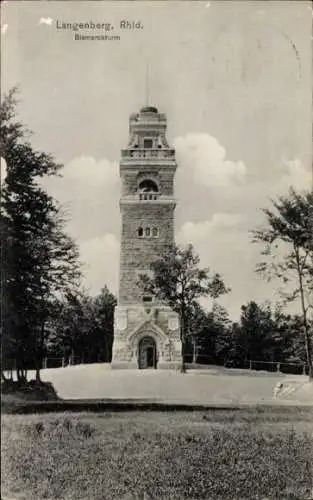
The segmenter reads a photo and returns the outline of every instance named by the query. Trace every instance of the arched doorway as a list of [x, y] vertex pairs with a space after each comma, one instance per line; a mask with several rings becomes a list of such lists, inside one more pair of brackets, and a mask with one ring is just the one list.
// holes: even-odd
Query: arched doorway
[[156, 345], [155, 341], [152, 337], [148, 336], [141, 339], [139, 343], [138, 361], [138, 365], [139, 369], [153, 368], [157, 368], [157, 356]]

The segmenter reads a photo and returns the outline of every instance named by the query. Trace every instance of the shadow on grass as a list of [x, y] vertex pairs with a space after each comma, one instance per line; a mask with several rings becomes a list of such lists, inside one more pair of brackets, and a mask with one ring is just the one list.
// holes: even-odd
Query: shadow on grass
[[8, 400], [11, 398], [12, 400], [33, 401], [55, 401], [60, 400], [54, 387], [51, 382], [47, 382], [32, 380], [29, 381], [25, 380], [20, 381], [12, 380], [6, 380], [1, 382], [1, 395], [5, 397], [3, 398]]
[[289, 418], [292, 415], [296, 416], [302, 413], [309, 414], [313, 419], [313, 411], [311, 406], [303, 406], [299, 407], [295, 406], [271, 405], [200, 405], [159, 402], [152, 400], [111, 400], [69, 400], [47, 401], [1, 401], [1, 410], [3, 414], [30, 414], [61, 413], [65, 412], [76, 413], [88, 412], [93, 413], [118, 412], [191, 412], [211, 412], [215, 413], [224, 412], [237, 415], [246, 413], [256, 415], [261, 418], [264, 415], [269, 413], [280, 418], [285, 415]]

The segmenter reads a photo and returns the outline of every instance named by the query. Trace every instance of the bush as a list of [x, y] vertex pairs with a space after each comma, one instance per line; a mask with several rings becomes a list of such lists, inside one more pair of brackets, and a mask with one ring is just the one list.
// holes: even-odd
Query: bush
[[52, 383], [48, 382], [37, 382], [36, 380], [26, 381], [21, 382], [21, 381], [6, 380], [1, 382], [1, 394], [5, 396], [14, 396], [21, 399], [25, 400], [40, 401], [55, 401], [59, 399], [55, 390]]

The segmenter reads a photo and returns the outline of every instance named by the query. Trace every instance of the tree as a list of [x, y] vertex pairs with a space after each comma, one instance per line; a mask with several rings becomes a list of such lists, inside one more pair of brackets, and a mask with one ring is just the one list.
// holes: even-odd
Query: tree
[[275, 325], [274, 338], [275, 341], [272, 349], [274, 361], [283, 362], [289, 362], [304, 363], [306, 359], [305, 346], [302, 338], [297, 335], [302, 326], [302, 319], [297, 315], [286, 314], [282, 309], [281, 306], [277, 306], [273, 314], [273, 320]]
[[262, 306], [257, 304], [255, 301], [250, 301], [248, 304], [241, 307], [240, 328], [240, 350], [245, 362], [252, 360], [255, 361], [274, 361], [272, 354], [272, 350], [275, 340], [274, 334], [275, 330], [275, 325], [272, 316], [272, 312], [270, 306], [267, 304]]
[[48, 348], [48, 354], [52, 353], [58, 355], [66, 360], [69, 364], [74, 364], [77, 357], [81, 360], [88, 359], [89, 354], [88, 349], [92, 344], [90, 337], [94, 324], [92, 300], [84, 291], [79, 290], [74, 292], [69, 292], [60, 300], [56, 304], [57, 317], [52, 319], [52, 333]]
[[262, 253], [267, 259], [258, 265], [257, 272], [261, 273], [269, 279], [279, 278], [291, 292], [282, 291], [283, 298], [287, 302], [299, 300], [309, 374], [309, 378], [313, 380], [312, 351], [312, 331], [310, 331], [310, 313], [313, 309], [313, 191], [302, 194], [297, 193], [292, 189], [288, 196], [283, 196], [272, 202], [274, 208], [263, 210], [266, 217], [266, 226], [253, 232], [254, 241], [263, 243], [265, 247]]
[[46, 176], [58, 175], [61, 168], [50, 155], [35, 151], [28, 140], [30, 134], [16, 118], [16, 89], [12, 89], [4, 99], [1, 107], [0, 154], [6, 163], [7, 175], [1, 191], [1, 246], [5, 258], [2, 285], [2, 301], [7, 306], [3, 309], [2, 326], [2, 344], [5, 348], [3, 353], [13, 355], [16, 365], [18, 380], [26, 380], [26, 367], [35, 365], [38, 380], [42, 360], [44, 343], [46, 334], [45, 326], [50, 313], [51, 301], [55, 297], [78, 285], [80, 278], [80, 271], [77, 247], [68, 235], [64, 232], [65, 220], [58, 202], [46, 192], [39, 181]]
[[114, 325], [114, 310], [116, 303], [116, 298], [105, 285], [96, 297], [90, 297], [85, 291], [79, 291], [75, 293], [69, 293], [56, 303], [55, 315], [51, 322], [51, 334], [47, 348], [48, 356], [53, 354], [72, 362], [77, 358], [82, 362], [91, 363], [99, 361], [107, 362], [111, 362]]
[[215, 302], [212, 309], [212, 314], [214, 337], [214, 354], [216, 363], [220, 365], [226, 365], [228, 360], [231, 353], [232, 343], [231, 328], [232, 324], [227, 310], [219, 304]]
[[186, 337], [185, 352], [184, 358], [189, 360], [193, 363], [204, 360], [207, 361], [208, 351], [211, 359], [212, 359], [212, 350], [213, 346], [212, 342], [211, 313], [209, 313], [201, 306], [196, 301], [190, 312], [189, 322], [190, 328]]
[[210, 297], [214, 299], [229, 291], [226, 287], [220, 275], [216, 273], [210, 275], [210, 270], [206, 268], [202, 269], [198, 267], [200, 261], [199, 257], [194, 251], [193, 247], [190, 243], [185, 249], [177, 246], [172, 246], [165, 251], [161, 258], [152, 263], [151, 267], [153, 275], [152, 278], [146, 275], [139, 278], [139, 283], [142, 288], [170, 306], [179, 316], [180, 320], [180, 337], [182, 345], [182, 370], [184, 370], [184, 364], [185, 346], [188, 335], [192, 333], [192, 319], [194, 315], [194, 311], [198, 304], [198, 299], [202, 297]]
[[107, 286], [104, 286], [101, 290], [100, 294], [93, 299], [94, 321], [95, 322], [94, 329], [94, 340], [93, 344], [97, 350], [98, 356], [102, 357], [103, 361], [107, 362], [111, 362], [114, 331], [114, 310], [117, 303], [116, 297], [110, 292]]
[[224, 365], [228, 359], [231, 347], [231, 322], [227, 310], [214, 300], [211, 311], [206, 311], [200, 306], [194, 308], [194, 313], [192, 319], [192, 331], [191, 336], [193, 343], [193, 360], [205, 364], [215, 364]]

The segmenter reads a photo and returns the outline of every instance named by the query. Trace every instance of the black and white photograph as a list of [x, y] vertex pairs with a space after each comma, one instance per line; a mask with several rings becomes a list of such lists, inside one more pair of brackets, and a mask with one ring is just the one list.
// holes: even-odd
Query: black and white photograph
[[0, 245], [1, 289], [1, 500], [313, 500], [313, 222], [312, 89], [313, 6], [310, 0], [1, 0]]

